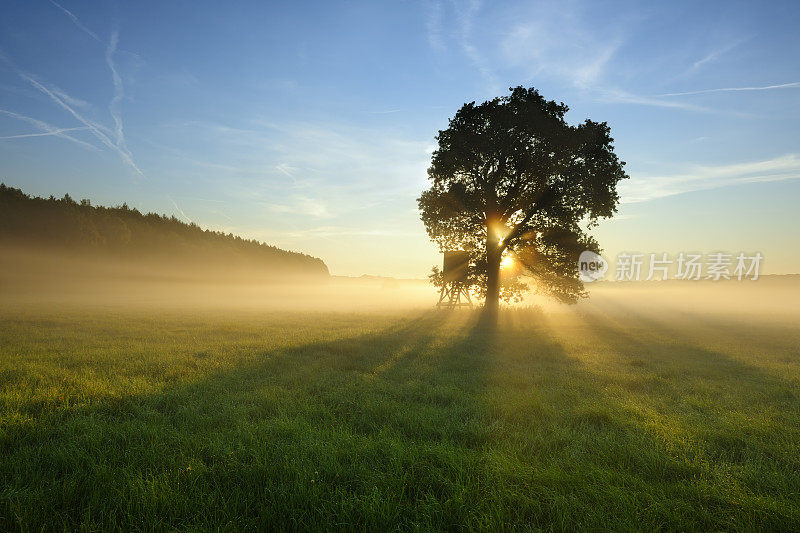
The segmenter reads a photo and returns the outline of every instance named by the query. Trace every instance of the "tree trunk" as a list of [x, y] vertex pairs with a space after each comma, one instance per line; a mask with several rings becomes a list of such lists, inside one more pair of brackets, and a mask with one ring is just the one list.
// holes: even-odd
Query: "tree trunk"
[[490, 252], [487, 253], [487, 289], [485, 305], [487, 309], [492, 309], [496, 310], [499, 306], [500, 278], [500, 255], [495, 249], [494, 253]]
[[485, 304], [486, 311], [496, 311], [499, 307], [500, 279], [500, 267], [502, 251], [501, 252], [499, 236], [491, 223], [487, 225], [487, 244], [486, 248], [487, 260], [487, 288]]

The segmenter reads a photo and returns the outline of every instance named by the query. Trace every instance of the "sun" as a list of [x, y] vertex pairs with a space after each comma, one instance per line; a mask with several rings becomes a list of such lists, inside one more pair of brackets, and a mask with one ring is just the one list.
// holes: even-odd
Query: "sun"
[[501, 261], [500, 265], [501, 269], [508, 269], [514, 266], [515, 261], [514, 258], [509, 255], [505, 255], [501, 260]]

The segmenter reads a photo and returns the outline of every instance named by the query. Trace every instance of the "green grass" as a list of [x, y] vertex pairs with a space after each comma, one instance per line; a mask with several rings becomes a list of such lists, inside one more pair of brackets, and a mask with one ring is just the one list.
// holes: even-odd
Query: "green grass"
[[526, 309], [504, 313], [496, 329], [479, 323], [471, 313], [357, 314], [66, 311], [62, 312], [4, 311], [0, 321], [0, 522], [1, 530], [78, 529], [307, 529], [654, 530], [796, 530], [800, 528], [800, 334], [793, 325], [684, 315], [658, 316], [620, 307], [610, 311], [552, 315]]

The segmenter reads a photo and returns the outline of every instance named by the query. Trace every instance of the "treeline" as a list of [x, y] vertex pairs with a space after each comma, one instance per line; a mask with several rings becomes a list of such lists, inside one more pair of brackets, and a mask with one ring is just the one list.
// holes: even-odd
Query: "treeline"
[[144, 214], [124, 204], [113, 207], [93, 206], [89, 200], [74, 201], [68, 194], [61, 198], [43, 198], [30, 196], [15, 188], [0, 184], [0, 244], [17, 247], [38, 248], [84, 255], [87, 259], [111, 257], [129, 262], [156, 261], [166, 267], [188, 268], [195, 271], [208, 267], [221, 272], [249, 271], [262, 273], [266, 276], [273, 274], [328, 276], [328, 269], [322, 260], [305, 254], [283, 250], [260, 242], [221, 232], [205, 230], [193, 223], [187, 224], [175, 218], [153, 213]]

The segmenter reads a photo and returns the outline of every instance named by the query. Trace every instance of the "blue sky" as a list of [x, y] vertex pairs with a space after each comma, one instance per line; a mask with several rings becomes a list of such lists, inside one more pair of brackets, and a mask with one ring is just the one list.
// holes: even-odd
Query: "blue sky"
[[34, 194], [85, 197], [102, 204], [127, 203], [144, 211], [169, 213], [202, 226], [232, 232], [322, 257], [334, 274], [424, 276], [438, 259], [419, 221], [415, 201], [424, 186], [435, 134], [464, 102], [500, 96], [512, 85], [536, 86], [546, 97], [570, 104], [570, 121], [607, 120], [632, 180], [624, 182], [619, 216], [596, 229], [597, 238], [610, 256], [620, 252], [761, 251], [766, 273], [799, 272], [796, 205], [800, 194], [800, 9], [798, 2], [321, 2], [111, 2], [2, 0], [0, 23], [0, 180]]

